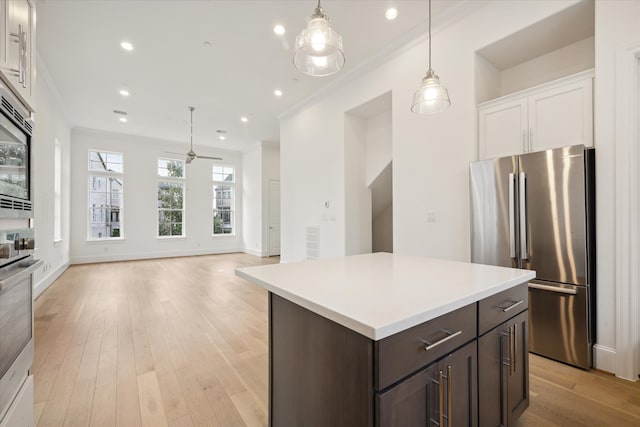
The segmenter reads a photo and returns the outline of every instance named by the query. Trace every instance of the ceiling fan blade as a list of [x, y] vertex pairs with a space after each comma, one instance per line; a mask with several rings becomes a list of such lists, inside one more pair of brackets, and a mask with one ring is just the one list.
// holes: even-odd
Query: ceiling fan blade
[[207, 159], [216, 160], [223, 160], [223, 158], [219, 157], [213, 157], [209, 156], [197, 155], [197, 158]]

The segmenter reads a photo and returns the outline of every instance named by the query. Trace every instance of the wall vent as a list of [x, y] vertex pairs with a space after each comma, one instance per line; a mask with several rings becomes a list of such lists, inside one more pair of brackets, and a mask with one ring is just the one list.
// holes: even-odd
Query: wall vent
[[320, 232], [320, 227], [317, 225], [311, 225], [306, 227], [306, 260], [312, 260], [319, 258]]

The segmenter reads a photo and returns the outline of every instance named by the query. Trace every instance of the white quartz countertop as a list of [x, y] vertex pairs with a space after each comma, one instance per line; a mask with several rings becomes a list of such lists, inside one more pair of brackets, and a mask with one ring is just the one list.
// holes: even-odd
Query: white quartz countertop
[[236, 269], [236, 274], [280, 296], [374, 340], [379, 340], [535, 278], [535, 271], [516, 269], [414, 256], [397, 255], [386, 253], [368, 254], [318, 260], [241, 268]]

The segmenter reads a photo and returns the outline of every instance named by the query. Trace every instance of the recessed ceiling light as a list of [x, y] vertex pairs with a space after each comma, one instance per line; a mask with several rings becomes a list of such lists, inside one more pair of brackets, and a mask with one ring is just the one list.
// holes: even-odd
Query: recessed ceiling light
[[212, 43], [209, 41], [204, 41], [203, 44], [206, 47], [212, 47]]
[[281, 90], [277, 89], [275, 90], [274, 91], [274, 95], [278, 97], [280, 97], [284, 94], [283, 93]]
[[276, 24], [273, 29], [274, 33], [278, 35], [282, 35], [285, 34], [286, 30], [284, 26], [279, 24]]
[[218, 135], [218, 139], [221, 140], [225, 140], [226, 138], [226, 131], [224, 130], [217, 130]]
[[124, 50], [131, 51], [134, 49], [132, 44], [130, 42], [126, 41], [122, 41], [120, 44], [120, 45]]
[[390, 8], [386, 10], [385, 15], [386, 19], [391, 20], [397, 19], [398, 13], [397, 9], [393, 8]]
[[248, 122], [248, 118], [244, 116], [239, 119], [244, 123], [247, 123]]
[[119, 92], [122, 96], [127, 97], [131, 94], [130, 93], [129, 91], [125, 89], [121, 89]]
[[119, 120], [120, 122], [125, 123], [128, 121], [127, 117], [120, 117]]

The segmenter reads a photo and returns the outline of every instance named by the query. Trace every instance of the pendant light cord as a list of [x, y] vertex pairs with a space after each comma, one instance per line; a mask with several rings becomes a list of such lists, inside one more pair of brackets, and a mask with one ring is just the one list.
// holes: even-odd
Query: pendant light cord
[[429, 0], [429, 11], [428, 28], [429, 56], [429, 70], [431, 70], [431, 0]]

